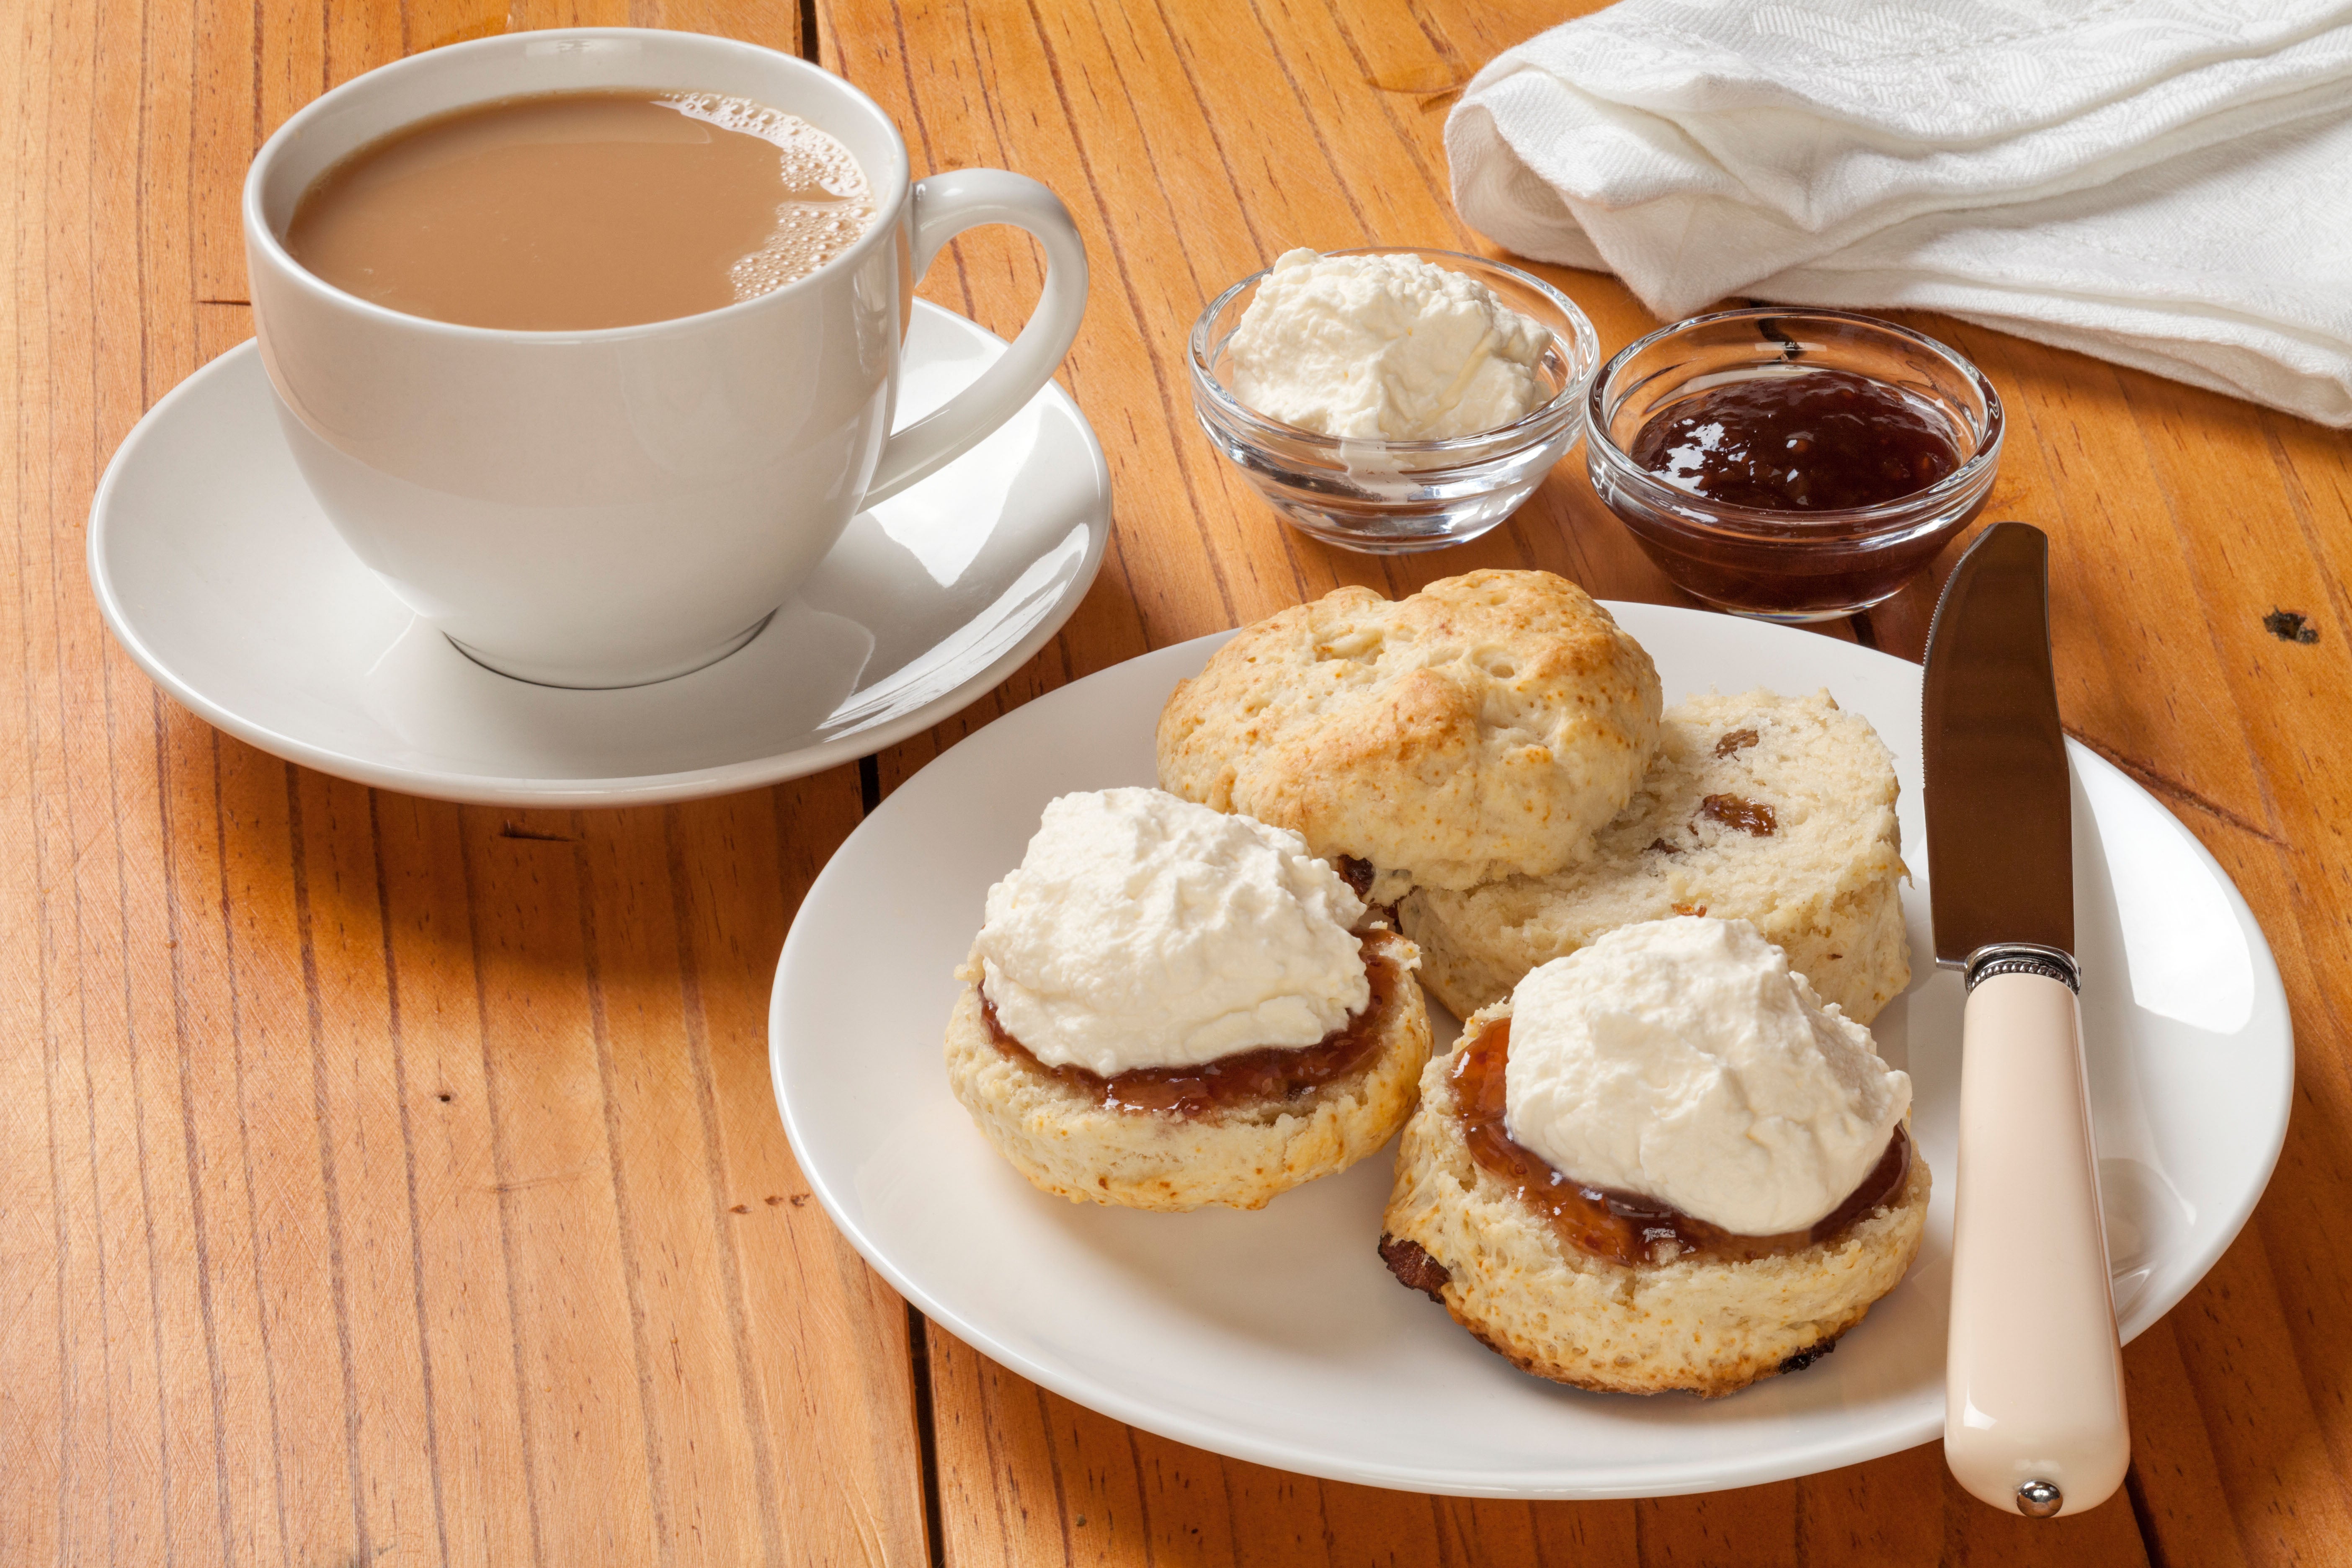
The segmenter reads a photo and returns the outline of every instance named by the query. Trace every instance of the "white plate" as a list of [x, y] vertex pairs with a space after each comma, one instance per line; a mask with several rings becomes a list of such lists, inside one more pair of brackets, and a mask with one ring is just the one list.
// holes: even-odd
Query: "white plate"
[[[921, 731], [984, 693], [1037, 650], [1069, 617], [1098, 570], [1109, 527], [1108, 472], [1096, 437], [1070, 397], [1051, 383], [1003, 427], [940, 473], [856, 519], [801, 593], [738, 653], [683, 678], [623, 690], [568, 690], [512, 680], [478, 666], [415, 616], [342, 543], [314, 502], [283, 443], [256, 345], [249, 342], [213, 361], [158, 403], [125, 439], [100, 485], [90, 519], [89, 568], [102, 614], [122, 647], [167, 692], [210, 722], [270, 752], [345, 778], [411, 794], [499, 805], [571, 806], [677, 800], [740, 790], [819, 771]], [[971, 382], [1005, 345], [967, 320], [918, 301], [908, 334], [898, 418], [911, 422]]]
[[[1932, 1439], [1941, 1429], [1960, 993], [1956, 976], [1932, 968], [1924, 885], [1906, 889], [1916, 980], [1874, 1025], [1882, 1051], [1916, 1079], [1915, 1134], [1937, 1179], [1926, 1242], [1911, 1274], [1821, 1363], [1721, 1401], [1589, 1394], [1519, 1373], [1390, 1277], [1374, 1251], [1392, 1162], [1387, 1153], [1277, 1199], [1265, 1211], [1165, 1216], [1075, 1205], [1039, 1194], [992, 1152], [948, 1092], [941, 1035], [987, 886], [1019, 859], [1045, 802], [1063, 791], [1153, 782], [1153, 722], [1173, 681], [1199, 670], [1219, 638], [1152, 653], [1045, 696], [968, 738], [900, 788], [844, 844], [810, 891], [785, 942], [771, 1007], [772, 1074], [792, 1144], [820, 1200], [860, 1253], [926, 1313], [985, 1354], [1080, 1404], [1166, 1436], [1252, 1461], [1346, 1481], [1459, 1495], [1560, 1498], [1657, 1495], [1757, 1484], [1857, 1462]], [[2143, 1330], [2193, 1286], [2238, 1231], [2263, 1190], [2285, 1132], [2293, 1068], [2288, 1014], [2272, 956], [2243, 900], [2208, 854], [2149, 795], [2088, 751], [2069, 746], [2075, 776], [2077, 931], [2090, 1076], [2116, 1295], [2126, 1337]], [[1610, 607], [1656, 658], [1670, 699], [1711, 689], [1829, 689], [1874, 723], [1896, 757], [1905, 840], [1921, 868], [1918, 667], [1827, 637], [1695, 611], [1620, 604]]]

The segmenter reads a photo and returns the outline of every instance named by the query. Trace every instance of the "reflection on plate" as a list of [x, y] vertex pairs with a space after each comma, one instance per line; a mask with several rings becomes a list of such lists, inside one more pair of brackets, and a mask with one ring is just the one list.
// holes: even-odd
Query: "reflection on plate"
[[[875, 751], [929, 726], [984, 693], [1045, 644], [1074, 610], [1099, 567], [1109, 525], [1108, 474], [1097, 442], [1070, 397], [1053, 384], [983, 442], [940, 473], [857, 517], [804, 587], [737, 654], [677, 679], [621, 690], [569, 690], [513, 680], [478, 667], [407, 610], [344, 546], [312, 501], [279, 435], [257, 349], [249, 342], [209, 363], [152, 409], [117, 452], [92, 507], [89, 566], [101, 609], [120, 642], [159, 684], [207, 721], [273, 753], [366, 784], [442, 798], [525, 805], [615, 805], [721, 794], [805, 774]], [[909, 330], [898, 418], [913, 421], [971, 383], [1005, 345], [970, 321], [919, 301]]]
[[[1562, 1498], [1654, 1495], [1756, 1484], [1855, 1462], [1933, 1439], [1940, 1431], [1961, 994], [1958, 976], [1931, 968], [1924, 880], [1906, 889], [1916, 979], [1873, 1026], [1884, 1055], [1915, 1077], [1914, 1132], [1938, 1181], [1927, 1238], [1914, 1270], [1824, 1362], [1721, 1401], [1595, 1395], [1518, 1373], [1390, 1277], [1375, 1253], [1391, 1155], [1282, 1196], [1263, 1212], [1159, 1215], [1073, 1205], [1040, 1195], [992, 1152], [947, 1091], [941, 1032], [988, 885], [1018, 861], [1045, 801], [1062, 792], [1152, 782], [1152, 725], [1173, 681], [1199, 670], [1218, 638], [1138, 658], [1043, 698], [971, 737], [898, 789], [837, 852], [803, 902], [780, 963], [771, 1017], [772, 1071], [788, 1133], [815, 1192], [853, 1244], [924, 1312], [984, 1353], [1075, 1401], [1165, 1436], [1252, 1461], [1348, 1481], [1463, 1495]], [[2235, 889], [2188, 832], [2138, 786], [2091, 752], [2074, 747], [2077, 926], [2088, 1066], [2120, 1314], [2127, 1338], [2181, 1299], [2237, 1232], [2266, 1183], [2285, 1130], [2293, 1063], [2286, 1005], [2267, 946]], [[1645, 605], [1610, 606], [1656, 658], [1670, 700], [1710, 688], [1831, 692], [1871, 721], [1895, 756], [1904, 838], [1921, 865], [1918, 667], [1830, 638], [1720, 616]]]

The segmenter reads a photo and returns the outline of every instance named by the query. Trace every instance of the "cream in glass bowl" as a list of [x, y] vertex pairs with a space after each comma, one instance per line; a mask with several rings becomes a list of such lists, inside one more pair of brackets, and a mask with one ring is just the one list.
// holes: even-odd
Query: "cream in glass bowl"
[[1466, 254], [1408, 247], [1375, 247], [1322, 255], [1296, 250], [1225, 291], [1204, 310], [1192, 332], [1190, 359], [1195, 414], [1213, 442], [1294, 527], [1347, 549], [1386, 553], [1435, 549], [1473, 539], [1503, 522], [1584, 435], [1583, 400], [1600, 360], [1592, 325], [1570, 300], [1526, 271]]

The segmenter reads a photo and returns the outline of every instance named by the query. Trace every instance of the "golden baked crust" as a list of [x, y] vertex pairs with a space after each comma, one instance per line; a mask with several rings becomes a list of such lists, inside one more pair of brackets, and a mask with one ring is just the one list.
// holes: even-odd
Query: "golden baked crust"
[[[1839, 708], [1827, 692], [1791, 698], [1759, 689], [1740, 696], [1697, 696], [1666, 711], [1652, 767], [1625, 809], [1599, 833], [1591, 857], [1550, 877], [1515, 877], [1467, 890], [1416, 890], [1399, 905], [1400, 924], [1423, 949], [1423, 983], [1459, 1017], [1507, 997], [1525, 973], [1624, 924], [1696, 912], [1749, 921], [1825, 998], [1864, 1025], [1908, 984], [1911, 966], [1898, 882], [1907, 874], [1900, 855], [1896, 780], [1887, 751], [1864, 719]], [[1773, 810], [1775, 831], [1761, 837], [1706, 813], [1711, 796], [1761, 805]]]
[[1571, 863], [1624, 804], [1644, 773], [1655, 742], [1662, 698], [1651, 658], [1580, 586], [1546, 572], [1483, 570], [1439, 582], [1399, 602], [1352, 585], [1241, 629], [1197, 679], [1180, 683], [1163, 709], [1156, 738], [1160, 785], [1178, 796], [1298, 831], [1321, 858], [1354, 857], [1374, 867], [1373, 901], [1390, 902], [1412, 885], [1464, 889], [1517, 872], [1542, 875]]
[[1212, 1205], [1255, 1210], [1292, 1187], [1343, 1169], [1384, 1145], [1412, 1111], [1418, 1077], [1432, 1046], [1426, 1006], [1408, 971], [1417, 956], [1410, 942], [1383, 928], [1366, 933], [1367, 952], [1377, 947], [1402, 970], [1377, 1023], [1380, 1043], [1366, 1067], [1296, 1099], [1190, 1116], [1108, 1109], [1034, 1061], [1000, 1048], [987, 1027], [979, 988], [969, 980], [947, 1026], [945, 1052], [951, 1089], [990, 1142], [1036, 1187], [1065, 1198], [1163, 1212], [1184, 1212]]
[[[1721, 1397], [1823, 1352], [1902, 1278], [1917, 1253], [1931, 1190], [1927, 1164], [1916, 1152], [1901, 1194], [1829, 1241], [1790, 1254], [1741, 1262], [1697, 1260], [1627, 1267], [1564, 1245], [1549, 1219], [1531, 1211], [1505, 1184], [1475, 1164], [1462, 1136], [1449, 1073], [1461, 1047], [1424, 1068], [1419, 1106], [1400, 1143], [1395, 1180], [1384, 1219], [1383, 1250], [1399, 1241], [1413, 1243], [1447, 1274], [1436, 1289], [1454, 1320], [1522, 1369], [1551, 1380], [1595, 1390], [1643, 1394], [1678, 1390]], [[1505, 1003], [1465, 1024], [1461, 1044], [1509, 1010]]]

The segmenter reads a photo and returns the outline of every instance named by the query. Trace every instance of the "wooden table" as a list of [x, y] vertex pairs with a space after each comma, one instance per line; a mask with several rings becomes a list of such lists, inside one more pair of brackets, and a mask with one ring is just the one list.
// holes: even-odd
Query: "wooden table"
[[[2267, 1200], [2204, 1284], [2126, 1351], [2137, 1449], [2127, 1497], [2083, 1517], [2038, 1526], [1982, 1509], [1948, 1485], [1934, 1446], [1801, 1481], [1706, 1497], [1586, 1504], [1467, 1503], [1323, 1483], [1220, 1458], [1129, 1429], [1040, 1391], [929, 1326], [877, 1280], [811, 1205], [769, 1098], [762, 1024], [770, 969], [803, 889], [863, 811], [961, 733], [1074, 677], [1355, 582], [1396, 594], [1477, 564], [1543, 565], [1609, 596], [1675, 601], [1568, 463], [1505, 531], [1446, 553], [1381, 563], [1289, 534], [1213, 455], [1190, 421], [1179, 343], [1204, 299], [1292, 244], [1481, 244], [1450, 208], [1440, 132], [1453, 89], [1496, 52], [1558, 17], [1529, 0], [994, 0], [969, 10], [940, 0], [425, 0], [412, 5], [7, 0], [0, 38], [1, 511], [0, 852], [0, 1562], [161, 1563], [2266, 1563], [2352, 1559], [2352, 1086], [2344, 1052], [2352, 974], [2352, 453], [2343, 434], [2011, 338], [1931, 319], [1991, 374], [2012, 420], [1993, 514], [2031, 519], [2054, 535], [2058, 653], [2069, 729], [2164, 798], [2238, 879], [2277, 949], [2302, 1041], [2294, 1125]], [[905, 128], [919, 173], [973, 163], [1024, 170], [1064, 193], [1095, 258], [1092, 311], [1066, 374], [1116, 470], [1118, 522], [1101, 579], [1064, 635], [992, 697], [930, 735], [793, 785], [685, 806], [576, 814], [467, 808], [360, 789], [230, 742], [161, 697], [103, 633], [82, 571], [83, 525], [98, 473], [139, 414], [197, 366], [250, 334], [236, 199], [258, 140], [322, 89], [401, 54], [516, 26], [625, 22], [728, 31], [812, 56], [876, 95]], [[1003, 331], [1024, 315], [1039, 270], [1025, 238], [978, 233], [933, 268], [926, 293]], [[1926, 583], [1836, 634], [1916, 658], [1933, 589]], [[1612, 279], [1555, 270], [1613, 350], [1652, 323]], [[2265, 630], [2274, 607], [2308, 616], [2311, 643]]]

